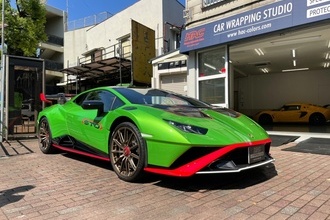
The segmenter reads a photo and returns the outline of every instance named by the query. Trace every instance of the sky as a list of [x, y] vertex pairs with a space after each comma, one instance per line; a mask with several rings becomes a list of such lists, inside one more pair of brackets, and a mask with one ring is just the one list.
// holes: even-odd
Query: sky
[[[89, 16], [98, 14], [104, 12], [108, 12], [112, 14], [115, 14], [121, 11], [137, 2], [139, 0], [47, 0], [47, 4], [51, 6], [68, 12], [68, 21], [72, 21], [87, 17]], [[178, 0], [181, 4], [185, 5], [185, 0]]]

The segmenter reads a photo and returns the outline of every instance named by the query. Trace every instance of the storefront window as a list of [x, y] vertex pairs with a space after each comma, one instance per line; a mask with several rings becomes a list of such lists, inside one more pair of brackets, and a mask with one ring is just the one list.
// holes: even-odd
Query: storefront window
[[218, 50], [214, 50], [205, 52], [199, 54], [198, 62], [199, 66], [199, 77], [201, 77], [219, 75], [223, 74], [225, 70], [225, 49], [216, 49]]
[[208, 103], [213, 104], [225, 103], [225, 78], [218, 78], [216, 79], [215, 79], [199, 81], [199, 99], [203, 101]]
[[226, 52], [225, 48], [218, 48], [218, 49], [202, 52], [198, 54], [198, 75], [199, 73], [198, 81], [199, 99], [208, 103], [222, 105], [226, 104], [226, 68], [225, 52]]

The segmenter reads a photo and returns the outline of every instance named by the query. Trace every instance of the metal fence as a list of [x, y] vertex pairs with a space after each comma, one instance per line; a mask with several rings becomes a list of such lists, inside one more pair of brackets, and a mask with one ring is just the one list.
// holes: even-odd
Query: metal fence
[[113, 16], [114, 15], [108, 12], [103, 12], [98, 14], [90, 16], [80, 19], [72, 21], [69, 21], [66, 25], [66, 31], [71, 31], [82, 28], [98, 24]]

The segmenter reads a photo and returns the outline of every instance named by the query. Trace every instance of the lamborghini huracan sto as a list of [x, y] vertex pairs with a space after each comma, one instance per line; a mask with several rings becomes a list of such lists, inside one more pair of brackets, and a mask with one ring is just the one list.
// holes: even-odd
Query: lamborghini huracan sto
[[57, 150], [75, 153], [103, 160], [110, 161], [114, 171], [120, 179], [131, 182], [136, 181], [148, 172], [172, 176], [187, 177], [197, 174], [222, 173], [233, 173], [265, 165], [274, 161], [269, 152], [271, 141], [265, 130], [247, 116], [226, 108], [212, 106], [199, 100], [158, 89], [144, 89], [117, 87], [99, 87], [81, 93], [63, 104], [54, 104], [41, 111], [38, 116], [38, 134], [40, 150], [46, 154], [51, 153]]

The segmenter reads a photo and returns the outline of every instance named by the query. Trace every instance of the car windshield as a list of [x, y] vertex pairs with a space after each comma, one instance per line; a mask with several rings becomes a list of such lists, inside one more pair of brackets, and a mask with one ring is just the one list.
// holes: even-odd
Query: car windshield
[[162, 90], [156, 89], [141, 89], [121, 88], [116, 88], [114, 89], [120, 93], [133, 104], [140, 104], [159, 105], [163, 105], [170, 106], [168, 105], [179, 106], [202, 107], [206, 108], [205, 107], [209, 108], [212, 107], [208, 104], [193, 98], [177, 94]]

